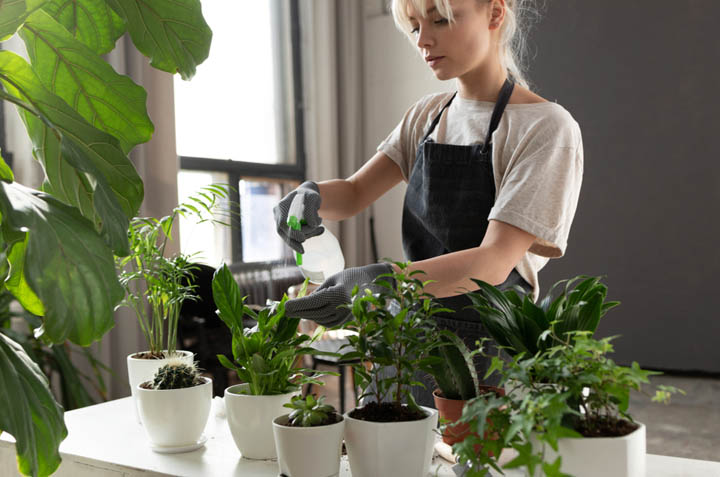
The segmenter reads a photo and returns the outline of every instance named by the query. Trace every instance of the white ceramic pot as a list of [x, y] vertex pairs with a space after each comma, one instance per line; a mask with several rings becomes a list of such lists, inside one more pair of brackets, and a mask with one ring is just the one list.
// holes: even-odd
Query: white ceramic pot
[[345, 439], [350, 467], [353, 477], [375, 477], [382, 476], [405, 477], [427, 476], [430, 468], [435, 440], [434, 430], [437, 426], [438, 416], [436, 409], [421, 407], [429, 415], [424, 419], [416, 421], [386, 423], [366, 421], [352, 418], [346, 412]]
[[339, 414], [340, 421], [329, 425], [314, 427], [288, 427], [288, 413], [273, 419], [273, 429], [278, 459], [280, 474], [289, 477], [334, 477], [339, 475], [340, 461], [345, 420]]
[[190, 447], [197, 444], [208, 421], [212, 398], [212, 380], [203, 376], [204, 383], [199, 385], [188, 388], [165, 390], [144, 389], [138, 385], [136, 389], [139, 410], [146, 432], [153, 447]]
[[[132, 396], [136, 405], [134, 406], [137, 420], [141, 423], [139, 411], [137, 406], [136, 389], [138, 385], [146, 381], [152, 380], [157, 370], [168, 363], [168, 358], [160, 359], [139, 359], [133, 357], [137, 352], [127, 356], [128, 376]], [[189, 365], [193, 363], [194, 357], [193, 353], [181, 350], [176, 352], [175, 356], [180, 358], [183, 362]]]
[[[556, 453], [549, 445], [545, 445], [545, 462], [553, 462], [559, 454], [562, 458], [561, 471], [577, 477], [646, 477], [646, 428], [644, 424], [638, 423], [640, 427], [628, 435], [619, 437], [565, 438], [558, 440], [558, 452]], [[537, 441], [533, 441], [533, 447], [537, 446]]]
[[242, 456], [249, 459], [273, 459], [277, 457], [272, 423], [275, 418], [286, 413], [288, 409], [282, 406], [290, 402], [292, 397], [298, 393], [298, 391], [279, 395], [257, 396], [240, 394], [250, 387], [246, 384], [241, 384], [226, 388], [224, 395], [224, 400], [228, 424], [235, 443]]

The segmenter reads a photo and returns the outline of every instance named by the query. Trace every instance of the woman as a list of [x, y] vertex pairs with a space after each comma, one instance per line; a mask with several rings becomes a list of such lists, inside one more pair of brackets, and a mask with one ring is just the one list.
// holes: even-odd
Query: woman
[[[425, 289], [456, 312], [438, 318], [438, 324], [457, 333], [471, 346], [486, 333], [465, 307], [469, 302], [463, 291], [475, 289], [471, 277], [505, 288], [517, 285], [538, 297], [538, 272], [550, 258], [563, 256], [578, 198], [583, 171], [583, 154], [580, 128], [565, 108], [544, 99], [529, 90], [518, 63], [519, 52], [513, 46], [522, 45], [522, 33], [518, 28], [522, 0], [394, 0], [392, 9], [396, 25], [412, 39], [438, 80], [456, 79], [457, 92], [428, 95], [412, 106], [392, 133], [379, 145], [377, 153], [352, 177], [316, 183], [306, 182], [286, 196], [274, 210], [279, 233], [296, 251], [302, 251], [302, 241], [321, 232], [321, 218], [340, 221], [363, 210], [403, 179], [408, 183], [403, 209], [402, 234], [405, 257], [413, 262], [410, 269], [423, 270], [433, 282]], [[348, 319], [349, 310], [337, 306], [349, 302], [353, 286], [370, 284], [375, 277], [391, 270], [389, 264], [373, 264], [346, 270], [326, 280], [313, 295], [287, 303], [287, 313], [333, 326]], [[298, 193], [304, 198], [306, 226], [297, 232], [286, 226], [289, 204]], [[417, 392], [416, 399], [421, 405], [432, 405], [431, 386]], [[481, 378], [490, 363], [477, 361]]]

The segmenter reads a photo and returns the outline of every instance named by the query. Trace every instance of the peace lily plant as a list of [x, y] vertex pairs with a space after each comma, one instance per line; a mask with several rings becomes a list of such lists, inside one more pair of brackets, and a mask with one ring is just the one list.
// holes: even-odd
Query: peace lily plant
[[[0, 42], [19, 34], [27, 48], [30, 62], [10, 51], [0, 51], [0, 99], [16, 105], [33, 145], [35, 158], [41, 163], [46, 176], [41, 192], [16, 182], [11, 168], [0, 157], [0, 255], [0, 272], [4, 285], [26, 309], [44, 320], [37, 332], [49, 343], [60, 343], [69, 340], [84, 347], [100, 339], [113, 325], [113, 309], [124, 297], [112, 257], [129, 255], [128, 227], [143, 201], [143, 183], [127, 155], [134, 146], [149, 141], [154, 128], [146, 112], [146, 91], [127, 77], [119, 74], [102, 58], [114, 49], [115, 43], [125, 32], [153, 67], [191, 79], [198, 65], [208, 57], [212, 33], [202, 16], [199, 0], [155, 0], [151, 3], [138, 0], [18, 0], [0, 3]], [[4, 334], [0, 334], [0, 428], [16, 439], [19, 472], [29, 475], [51, 475], [60, 463], [59, 444], [67, 435], [62, 408], [55, 402], [45, 377], [20, 346]], [[72, 15], [75, 6], [83, 7], [85, 16]]]

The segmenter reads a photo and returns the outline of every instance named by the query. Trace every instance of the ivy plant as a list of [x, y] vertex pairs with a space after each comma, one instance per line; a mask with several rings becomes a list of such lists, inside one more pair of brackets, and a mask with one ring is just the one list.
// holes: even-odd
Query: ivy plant
[[[41, 163], [45, 176], [41, 192], [16, 182], [11, 168], [0, 156], [0, 277], [5, 288], [11, 292], [26, 310], [43, 318], [36, 333], [49, 343], [73, 342], [84, 347], [101, 338], [113, 325], [113, 309], [123, 297], [123, 289], [116, 276], [113, 255], [124, 256], [130, 252], [127, 231], [143, 200], [143, 183], [127, 155], [133, 147], [150, 139], [154, 128], [145, 108], [147, 92], [127, 77], [117, 73], [103, 58], [126, 31], [139, 51], [151, 59], [151, 66], [191, 79], [197, 66], [208, 57], [212, 33], [202, 16], [200, 0], [124, 0], [16, 0], [0, 2], [0, 43], [16, 35], [24, 41], [30, 62], [10, 51], [0, 51], [0, 99], [16, 106], [33, 146], [34, 157]], [[44, 376], [19, 345], [6, 335], [0, 335], [0, 424], [0, 430], [15, 436], [19, 471], [29, 475], [50, 475], [60, 464], [59, 445], [67, 434], [60, 406], [54, 401]]]

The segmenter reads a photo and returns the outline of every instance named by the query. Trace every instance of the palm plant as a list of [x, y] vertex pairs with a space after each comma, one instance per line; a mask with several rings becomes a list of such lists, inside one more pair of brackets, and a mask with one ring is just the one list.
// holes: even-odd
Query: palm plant
[[[472, 280], [479, 286], [479, 291], [468, 293], [478, 314], [478, 318], [496, 342], [513, 356], [523, 353], [527, 356], [532, 356], [553, 346], [559, 344], [557, 338], [564, 339], [566, 334], [577, 331], [595, 332], [601, 318], [612, 308], [621, 303], [616, 301], [605, 302], [607, 287], [600, 281], [603, 277], [591, 277], [583, 275], [570, 279], [562, 280], [556, 283], [539, 303], [535, 304], [531, 297], [516, 289], [501, 290], [481, 280]], [[560, 288], [560, 294], [553, 300], [553, 295]]]

